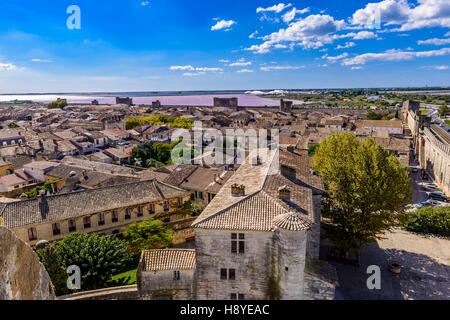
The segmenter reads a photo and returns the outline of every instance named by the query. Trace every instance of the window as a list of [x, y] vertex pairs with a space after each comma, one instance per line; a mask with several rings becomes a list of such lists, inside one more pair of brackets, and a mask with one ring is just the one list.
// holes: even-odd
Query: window
[[180, 271], [174, 271], [174, 280], [178, 280], [176, 281], [180, 280]]
[[220, 279], [223, 280], [227, 280], [227, 269], [221, 269], [220, 274]]
[[29, 239], [30, 241], [37, 240], [37, 233], [36, 228], [30, 228], [28, 229], [28, 233]]
[[131, 219], [131, 210], [128, 208], [126, 208], [125, 211], [125, 220], [127, 220]]
[[87, 229], [91, 228], [91, 224], [90, 217], [84, 217], [83, 220], [84, 228]]
[[68, 222], [69, 232], [75, 232], [76, 230], [76, 224], [75, 220], [69, 220]]
[[60, 228], [60, 224], [58, 223], [53, 223], [52, 226], [53, 235], [55, 236], [56, 235], [60, 235], [61, 231]]
[[106, 225], [105, 224], [105, 218], [103, 213], [100, 213], [98, 216], [98, 226]]
[[235, 280], [236, 278], [236, 273], [235, 269], [221, 269], [220, 272], [220, 279], [223, 280]]
[[113, 210], [112, 213], [112, 223], [114, 223], [118, 222], [118, 214], [117, 210]]
[[230, 299], [233, 300], [237, 300], [237, 294], [233, 293], [230, 295]]
[[149, 206], [149, 210], [150, 214], [154, 214], [155, 212], [155, 204], [150, 204]]
[[143, 207], [141, 206], [140, 205], [137, 209], [137, 215], [138, 217], [142, 217], [143, 215]]
[[164, 203], [164, 210], [165, 212], [169, 211], [170, 207], [169, 205], [169, 201], [165, 200]]
[[244, 294], [238, 294], [238, 300], [245, 300], [245, 298]]
[[178, 198], [178, 208], [182, 208], [183, 204], [183, 199], [182, 198]]
[[245, 298], [244, 294], [241, 294], [231, 293], [230, 298], [232, 300], [245, 300]]
[[245, 234], [239, 233], [241, 234], [232, 233], [231, 236], [231, 252], [233, 253], [237, 253], [241, 254], [245, 253]]

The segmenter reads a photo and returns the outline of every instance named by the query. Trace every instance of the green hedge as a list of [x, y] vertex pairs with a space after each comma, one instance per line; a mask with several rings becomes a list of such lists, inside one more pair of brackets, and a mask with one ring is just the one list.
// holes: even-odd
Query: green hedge
[[405, 229], [409, 231], [435, 234], [445, 236], [450, 236], [450, 207], [427, 207], [425, 208], [421, 208], [415, 211], [410, 212], [407, 214], [408, 218], [405, 224]]

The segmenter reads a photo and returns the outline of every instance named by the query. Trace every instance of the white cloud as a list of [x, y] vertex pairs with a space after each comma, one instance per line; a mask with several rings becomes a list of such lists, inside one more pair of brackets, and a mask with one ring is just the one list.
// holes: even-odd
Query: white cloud
[[148, 1], [145, 1], [141, 2], [142, 7], [143, 6], [145, 6], [149, 5], [150, 2]]
[[225, 29], [225, 31], [228, 31], [232, 25], [236, 24], [236, 22], [232, 20], [220, 20], [212, 27], [211, 28], [212, 31], [215, 31]]
[[17, 69], [18, 68], [14, 65], [10, 63], [0, 63], [0, 71], [12, 71]]
[[248, 62], [240, 61], [238, 62], [237, 62], [229, 64], [230, 67], [239, 67], [248, 66], [252, 64], [252, 62]]
[[391, 31], [405, 31], [430, 27], [450, 27], [450, 1], [446, 0], [417, 0], [418, 4], [410, 3], [406, 0], [385, 0], [380, 2], [367, 4], [365, 8], [356, 11], [350, 20], [353, 25], [366, 26], [374, 23], [377, 15], [381, 18], [381, 22], [386, 26], [393, 25], [400, 25], [400, 27], [395, 29], [391, 29]]
[[202, 75], [206, 73], [204, 72], [198, 72], [194, 73], [183, 73], [183, 76], [189, 76], [189, 77]]
[[450, 38], [445, 39], [433, 38], [431, 39], [423, 40], [419, 40], [417, 43], [420, 45], [441, 45], [450, 44]]
[[397, 61], [412, 60], [415, 58], [424, 58], [428, 57], [450, 55], [450, 48], [443, 48], [439, 50], [425, 51], [419, 52], [398, 50], [394, 49], [390, 50], [380, 53], [370, 53], [362, 54], [352, 58], [344, 59], [341, 65], [362, 65], [374, 61]]
[[209, 71], [216, 72], [223, 71], [223, 69], [222, 68], [212, 67], [214, 68], [206, 67], [198, 67], [194, 69], [197, 71]]
[[352, 69], [350, 70], [359, 70], [364, 68], [360, 66], [355, 66], [350, 68]]
[[450, 31], [448, 32], [443, 36], [447, 37], [450, 37]]
[[345, 21], [341, 20], [335, 20], [332, 16], [326, 15], [310, 15], [304, 19], [300, 19], [290, 24], [288, 28], [280, 30], [262, 38], [265, 42], [259, 45], [254, 45], [245, 50], [253, 51], [256, 53], [267, 53], [278, 44], [284, 42], [291, 42], [304, 48], [318, 48], [327, 43], [332, 43], [334, 39], [329, 35], [335, 32], [343, 29], [346, 25]]
[[285, 9], [292, 6], [290, 3], [286, 5], [283, 3], [279, 3], [278, 5], [274, 5], [270, 7], [265, 8], [259, 7], [256, 10], [257, 13], [262, 12], [267, 12], [271, 11], [272, 12], [279, 13], [283, 11]]
[[343, 49], [353, 47], [356, 45], [354, 42], [346, 42], [345, 45], [339, 45], [335, 48], [338, 49]]
[[327, 59], [329, 63], [334, 63], [338, 61], [347, 57], [348, 55], [348, 53], [343, 53], [343, 54], [336, 56], [328, 56], [328, 54], [324, 54], [326, 55], [322, 56], [322, 59]]
[[378, 37], [376, 36], [378, 35], [371, 31], [362, 31], [355, 33], [356, 32], [351, 32], [346, 34], [338, 35], [333, 36], [336, 38], [351, 38], [355, 40], [359, 40], [375, 38]]
[[229, 63], [229, 60], [225, 59], [220, 59], [219, 62], [224, 63]]
[[189, 65], [185, 65], [187, 66], [172, 66], [171, 65], [170, 70], [191, 70], [191, 71], [195, 70], [193, 66]]
[[440, 65], [436, 66], [425, 66], [420, 68], [423, 68], [428, 69], [443, 70], [448, 70], [449, 68], [449, 66], [445, 65]]
[[299, 10], [294, 7], [293, 9], [283, 15], [282, 18], [285, 23], [289, 23], [291, 21], [295, 18], [296, 14], [302, 14], [306, 13], [310, 11], [310, 9], [309, 7]]
[[269, 66], [267, 67], [261, 67], [260, 70], [262, 71], [266, 71], [266, 72], [270, 71], [279, 70], [295, 70], [304, 68], [304, 66]]
[[251, 73], [254, 71], [250, 69], [240, 69], [242, 70], [238, 70], [237, 73]]
[[259, 33], [257, 29], [256, 31], [252, 33], [249, 37], [250, 38], [255, 38], [258, 33]]
[[30, 61], [34, 62], [43, 63], [49, 63], [53, 61], [49, 59], [33, 59]]

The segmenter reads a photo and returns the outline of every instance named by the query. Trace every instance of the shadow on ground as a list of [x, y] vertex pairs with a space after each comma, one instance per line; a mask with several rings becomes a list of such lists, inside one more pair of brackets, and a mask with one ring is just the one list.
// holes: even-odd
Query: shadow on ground
[[[379, 247], [378, 243], [373, 243], [366, 246], [361, 253], [360, 267], [356, 267], [339, 263], [331, 262], [337, 269], [340, 285], [336, 291], [336, 299], [355, 300], [403, 300], [407, 299], [422, 300], [446, 300], [450, 299], [450, 266], [439, 263], [425, 255], [394, 249], [384, 249]], [[366, 272], [368, 265], [378, 265], [381, 270], [381, 290], [369, 290], [366, 283], [369, 276]], [[402, 270], [400, 274], [393, 274], [388, 269], [389, 264], [395, 262], [402, 266]]]

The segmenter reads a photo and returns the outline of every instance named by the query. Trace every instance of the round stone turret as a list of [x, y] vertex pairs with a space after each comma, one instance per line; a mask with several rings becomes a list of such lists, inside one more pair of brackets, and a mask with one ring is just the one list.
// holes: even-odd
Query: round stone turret
[[273, 221], [275, 228], [274, 240], [277, 264], [276, 266], [278, 283], [279, 299], [286, 300], [301, 300], [303, 297], [305, 260], [308, 235], [308, 231], [313, 224], [306, 218], [297, 213], [290, 212], [276, 216]]

